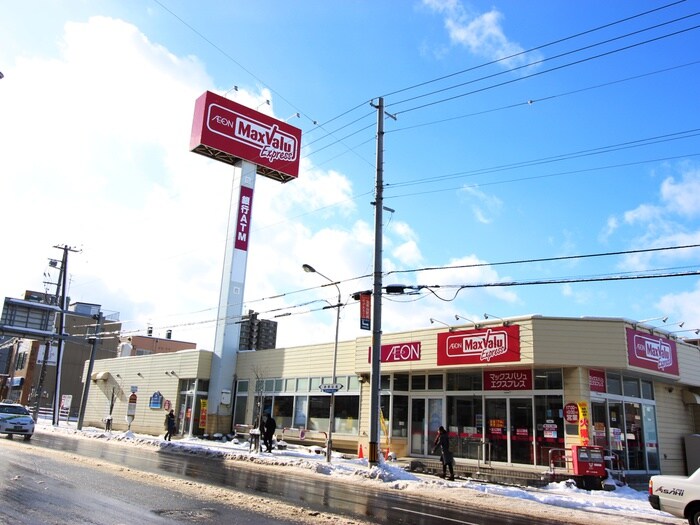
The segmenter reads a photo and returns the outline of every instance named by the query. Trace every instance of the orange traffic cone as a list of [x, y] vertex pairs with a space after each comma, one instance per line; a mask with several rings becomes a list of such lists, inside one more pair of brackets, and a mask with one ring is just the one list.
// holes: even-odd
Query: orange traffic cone
[[362, 444], [359, 444], [358, 459], [364, 459], [363, 449]]

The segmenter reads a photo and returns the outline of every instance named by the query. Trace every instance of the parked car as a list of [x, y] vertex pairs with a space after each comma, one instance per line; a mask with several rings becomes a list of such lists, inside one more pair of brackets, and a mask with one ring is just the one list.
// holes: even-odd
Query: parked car
[[700, 468], [690, 476], [658, 475], [652, 476], [649, 482], [649, 492], [648, 498], [649, 502], [654, 509], [665, 511], [677, 517], [687, 519], [690, 525], [700, 525]]
[[15, 434], [24, 436], [25, 441], [30, 440], [34, 432], [35, 426], [34, 420], [27, 408], [20, 404], [12, 403], [0, 402], [0, 434], [8, 434], [8, 438], [12, 438]]

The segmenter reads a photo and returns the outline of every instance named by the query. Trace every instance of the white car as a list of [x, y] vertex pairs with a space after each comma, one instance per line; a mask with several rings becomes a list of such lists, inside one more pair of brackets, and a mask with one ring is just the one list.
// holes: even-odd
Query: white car
[[34, 432], [35, 426], [34, 420], [27, 408], [20, 404], [3, 402], [0, 405], [0, 434], [8, 434], [8, 438], [12, 438], [15, 434], [24, 436], [25, 441], [30, 440]]

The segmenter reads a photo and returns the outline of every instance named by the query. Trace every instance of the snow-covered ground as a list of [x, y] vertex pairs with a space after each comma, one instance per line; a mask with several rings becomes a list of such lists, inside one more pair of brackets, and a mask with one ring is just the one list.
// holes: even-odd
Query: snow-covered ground
[[350, 458], [334, 453], [331, 463], [327, 463], [323, 448], [288, 445], [284, 450], [275, 448], [272, 453], [258, 453], [249, 450], [248, 443], [235, 440], [226, 442], [186, 438], [164, 441], [162, 437], [118, 431], [107, 432], [99, 428], [85, 427], [78, 432], [75, 423], [62, 421], [59, 426], [52, 426], [50, 421], [40, 419], [36, 431], [40, 433], [58, 433], [69, 434], [81, 439], [97, 439], [119, 442], [128, 446], [153, 447], [170, 452], [191, 455], [217, 456], [232, 461], [241, 460], [265, 467], [285, 467], [312, 475], [321, 476], [341, 482], [382, 484], [387, 490], [405, 491], [439, 502], [458, 505], [462, 500], [485, 508], [493, 508], [521, 514], [543, 516], [570, 524], [643, 524], [656, 523], [678, 525], [686, 522], [654, 509], [647, 502], [647, 493], [624, 486], [611, 491], [584, 491], [567, 482], [552, 483], [543, 488], [507, 486], [468, 479], [447, 481], [435, 476], [411, 473], [388, 460], [370, 469], [366, 459]]

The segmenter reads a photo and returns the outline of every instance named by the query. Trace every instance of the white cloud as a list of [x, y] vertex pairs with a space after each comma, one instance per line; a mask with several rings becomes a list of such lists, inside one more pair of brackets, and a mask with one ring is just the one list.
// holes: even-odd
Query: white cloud
[[[474, 55], [490, 60], [497, 60], [521, 53], [524, 49], [518, 44], [510, 40], [506, 35], [502, 27], [503, 14], [496, 9], [480, 14], [470, 12], [460, 0], [423, 0], [423, 5], [435, 12], [444, 16], [444, 24], [452, 43], [466, 48]], [[527, 60], [523, 57], [515, 57], [503, 62], [512, 67], [541, 59], [539, 55], [533, 52]]]
[[473, 186], [464, 186], [461, 190], [462, 195], [466, 196], [467, 200], [471, 202], [472, 213], [477, 221], [483, 224], [488, 224], [492, 222], [494, 217], [500, 214], [503, 204], [501, 199], [494, 195], [490, 195]]
[[675, 177], [669, 177], [664, 180], [661, 186], [661, 197], [668, 212], [691, 218], [696, 217], [700, 214], [700, 208], [697, 202], [697, 196], [700, 195], [700, 169], [689, 167], [681, 173], [681, 181], [676, 181]]

